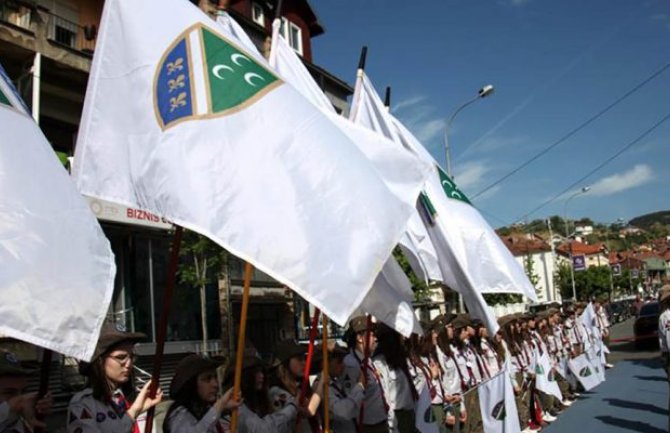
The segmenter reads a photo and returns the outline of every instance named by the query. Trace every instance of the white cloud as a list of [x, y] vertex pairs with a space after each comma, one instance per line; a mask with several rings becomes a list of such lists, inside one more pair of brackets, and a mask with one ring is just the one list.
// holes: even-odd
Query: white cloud
[[442, 142], [442, 137], [445, 127], [445, 119], [441, 114], [437, 114], [434, 106], [425, 102], [427, 98], [421, 95], [417, 95], [402, 101], [396, 105], [393, 111], [403, 123], [429, 150], [438, 148], [438, 144]]
[[484, 161], [476, 161], [474, 162], [469, 162], [455, 167], [454, 172], [455, 181], [459, 188], [465, 192], [467, 196], [469, 192], [471, 195], [474, 190], [481, 186], [485, 180], [486, 173], [490, 173], [490, 169]]
[[601, 179], [593, 184], [588, 194], [596, 196], [606, 196], [614, 194], [637, 187], [649, 182], [653, 179], [653, 170], [647, 164], [638, 164], [631, 169], [625, 172], [612, 175]]
[[413, 96], [403, 100], [393, 106], [392, 107], [392, 112], [397, 112], [415, 106], [420, 103], [424, 101], [427, 97], [420, 95], [416, 95], [418, 96]]

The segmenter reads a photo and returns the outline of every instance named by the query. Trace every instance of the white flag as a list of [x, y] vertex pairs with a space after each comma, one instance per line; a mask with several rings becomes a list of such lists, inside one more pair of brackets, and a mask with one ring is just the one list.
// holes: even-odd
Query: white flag
[[508, 370], [505, 370], [489, 380], [481, 384], [478, 388], [480, 409], [485, 433], [520, 433], [520, 427], [518, 413], [514, 395], [513, 387]]
[[418, 431], [422, 433], [438, 433], [440, 430], [433, 412], [431, 402], [430, 392], [427, 386], [424, 386], [419, 395], [419, 398], [415, 405], [415, 424]]
[[557, 382], [556, 383], [555, 374], [551, 365], [547, 352], [545, 351], [542, 355], [538, 356], [535, 366], [536, 384], [537, 389], [547, 394], [554, 396], [561, 401], [564, 399]]
[[112, 296], [115, 271], [114, 259], [109, 243], [84, 198], [80, 195], [46, 139], [29, 114], [1, 66], [0, 67], [0, 223], [0, 334], [15, 338], [84, 360], [89, 360], [93, 353]]
[[580, 322], [581, 322], [590, 334], [592, 334], [594, 328], [597, 329], [597, 320], [595, 310], [591, 302], [587, 306], [579, 317]]
[[[400, 138], [391, 122], [387, 110], [362, 69], [357, 72], [357, 80], [351, 107], [350, 118], [354, 123], [365, 126], [392, 141], [396, 148], [403, 148]], [[425, 280], [444, 281], [443, 275], [438, 262], [438, 255], [417, 208], [407, 223], [407, 230], [399, 242], [402, 250], [416, 275]]]
[[569, 369], [582, 385], [586, 391], [591, 390], [601, 382], [598, 371], [597, 373], [585, 354], [583, 354], [571, 359], [568, 363]]
[[[401, 167], [398, 163], [398, 155], [403, 159], [416, 156], [403, 149], [397, 149], [393, 144], [337, 115], [328, 98], [318, 86], [298, 56], [279, 33], [280, 24], [279, 20], [274, 20], [272, 45], [269, 63], [282, 77], [286, 82], [292, 85], [306, 98], [332, 118], [336, 125], [358, 145], [363, 153], [368, 155], [379, 171], [385, 174], [385, 179], [392, 179]], [[411, 306], [414, 296], [410, 282], [402, 269], [392, 255], [384, 265], [373, 286], [361, 303], [358, 309], [353, 315], [372, 314], [378, 320], [393, 328], [406, 337], [413, 333], [422, 334], [421, 326]], [[230, 23], [239, 28], [233, 20], [229, 18]], [[374, 154], [369, 151], [375, 149]]]
[[402, 233], [425, 176], [425, 169], [411, 158], [395, 158], [404, 170], [388, 180], [346, 134], [268, 67], [267, 62], [257, 53], [248, 51], [225, 26], [214, 22], [197, 7], [179, 0], [110, 0], [105, 6], [88, 88], [75, 160], [75, 173], [79, 189], [88, 195], [149, 211], [206, 236], [289, 287], [343, 326], [367, 293]]
[[436, 253], [443, 281], [446, 285], [462, 294], [472, 316], [482, 319], [491, 333], [496, 333], [498, 326], [494, 315], [486, 305], [481, 293], [521, 293], [533, 300], [537, 299], [535, 291], [522, 269], [499, 238], [477, 211], [467, 200], [464, 194], [458, 190], [434, 159], [411, 133], [381, 105], [381, 100], [365, 75], [361, 73], [360, 91], [354, 99], [352, 106], [353, 117], [380, 133], [396, 141], [396, 144], [411, 150], [433, 167], [433, 173], [426, 182], [421, 200], [421, 212], [427, 233]]

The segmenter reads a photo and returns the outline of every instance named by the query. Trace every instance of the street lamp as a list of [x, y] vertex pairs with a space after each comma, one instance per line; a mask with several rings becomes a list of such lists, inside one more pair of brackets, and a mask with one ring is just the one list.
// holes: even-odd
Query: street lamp
[[488, 84], [481, 88], [478, 92], [478, 95], [464, 103], [455, 110], [448, 119], [446, 123], [444, 140], [445, 146], [445, 152], [447, 173], [450, 178], [454, 178], [451, 165], [451, 160], [449, 144], [448, 139], [448, 133], [452, 122], [456, 115], [466, 107], [480, 99], [486, 98], [494, 93], [494, 85]]
[[565, 226], [566, 240], [569, 244], [569, 254], [570, 264], [571, 278], [573, 297], [573, 301], [576, 302], [576, 291], [574, 275], [574, 267], [572, 249], [572, 244], [569, 239], [569, 227], [567, 209], [568, 204], [570, 200], [578, 195], [586, 193], [590, 190], [590, 186], [584, 186], [578, 191], [571, 195], [566, 201], [564, 207], [564, 220]]

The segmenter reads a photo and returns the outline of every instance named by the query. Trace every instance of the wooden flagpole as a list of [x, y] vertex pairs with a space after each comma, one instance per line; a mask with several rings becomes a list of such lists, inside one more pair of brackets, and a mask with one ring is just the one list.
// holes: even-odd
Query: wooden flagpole
[[[370, 346], [369, 342], [372, 329], [372, 317], [369, 313], [367, 316], [365, 337], [364, 346], [364, 357], [361, 364], [361, 368], [363, 376], [363, 384], [364, 388], [367, 387], [367, 374], [368, 366], [370, 355]], [[364, 416], [365, 405], [363, 400], [361, 405], [358, 422], [358, 430], [362, 431]]]
[[323, 428], [324, 433], [330, 433], [329, 403], [329, 361], [328, 338], [328, 319], [326, 315], [322, 315], [322, 345], [323, 367], [322, 375], [323, 385], [323, 397], [324, 429]]
[[[53, 355], [53, 351], [49, 349], [44, 349], [43, 352], [40, 368], [40, 379], [38, 392], [36, 402], [45, 397], [49, 390], [50, 369]], [[41, 427], [36, 427], [33, 431], [36, 433], [42, 433], [47, 431]], [[41, 414], [36, 414], [38, 420], [43, 421], [45, 415]]]
[[[308, 351], [304, 370], [299, 402], [300, 407], [304, 406], [306, 398], [306, 394], [309, 386], [309, 378], [313, 356], [315, 339], [318, 328], [318, 323], [320, 314], [320, 310], [316, 308], [311, 322]], [[301, 415], [299, 412], [296, 418], [296, 426], [298, 426], [301, 420]]]
[[[183, 227], [176, 225], [168, 268], [168, 272], [162, 312], [160, 317], [159, 324], [157, 331], [157, 339], [152, 372], [151, 383], [149, 390], [149, 395], [151, 398], [155, 397], [160, 381], [160, 374], [167, 331], [167, 327], [172, 301], [176, 279], [177, 268], [183, 232]], [[146, 421], [145, 433], [151, 433], [153, 428], [153, 421], [155, 413], [155, 406], [148, 411]]]
[[[235, 370], [233, 393], [233, 400], [238, 401], [240, 397], [241, 379], [245, 345], [247, 317], [248, 317], [248, 310], [250, 286], [253, 270], [253, 266], [247, 262], [245, 266], [243, 289], [243, 294], [241, 310], [240, 325], [238, 335]], [[232, 414], [231, 423], [231, 433], [236, 433], [238, 424], [238, 410], [234, 410]]]

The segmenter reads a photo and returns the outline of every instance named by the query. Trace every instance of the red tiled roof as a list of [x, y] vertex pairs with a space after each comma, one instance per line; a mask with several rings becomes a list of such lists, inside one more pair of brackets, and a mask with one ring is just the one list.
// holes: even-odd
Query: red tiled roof
[[591, 245], [576, 241], [571, 241], [568, 243], [563, 243], [556, 249], [560, 252], [564, 254], [569, 255], [571, 250], [573, 255], [594, 255], [599, 254], [605, 251], [606, 247], [603, 243], [599, 243]]
[[501, 239], [514, 256], [518, 256], [551, 251], [550, 245], [548, 244], [538, 236], [529, 239], [525, 234], [514, 233], [505, 236], [501, 236]]

